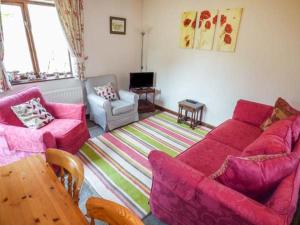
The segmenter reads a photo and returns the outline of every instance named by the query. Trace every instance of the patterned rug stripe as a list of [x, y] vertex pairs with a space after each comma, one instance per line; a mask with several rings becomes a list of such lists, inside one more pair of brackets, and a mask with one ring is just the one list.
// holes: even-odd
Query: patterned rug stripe
[[82, 152], [79, 154], [79, 158], [85, 163], [86, 163], [84, 167], [85, 169], [85, 177], [88, 182], [93, 185], [93, 187], [101, 197], [102, 197], [118, 203], [126, 207], [131, 209], [138, 215], [142, 218], [145, 214], [145, 213], [140, 210], [136, 205], [137, 204], [133, 203], [126, 198], [124, 196], [119, 190], [119, 189], [114, 188], [102, 175], [93, 164], [88, 161], [90, 161], [88, 157]]
[[145, 146], [140, 145], [142, 144], [136, 143], [135, 144], [134, 139], [130, 138], [132, 137], [123, 132], [119, 132], [121, 131], [119, 129], [118, 132], [113, 131], [112, 134], [119, 139], [124, 143], [134, 149], [147, 158], [148, 155], [152, 148], [147, 149], [147, 151], [145, 151]]
[[183, 136], [179, 135], [174, 132], [163, 127], [159, 126], [151, 121], [146, 119], [147, 120], [141, 121], [148, 127], [154, 129], [161, 134], [166, 136], [167, 137], [172, 137], [174, 141], [175, 140], [178, 140], [178, 143], [180, 140], [180, 143], [186, 147], [195, 143], [196, 142], [191, 141]]
[[162, 140], [169, 145], [170, 145], [171, 148], [175, 148], [174, 150], [178, 151], [179, 153], [185, 150], [188, 145], [175, 138], [174, 139], [171, 135], [167, 135], [164, 131], [163, 133], [161, 130], [153, 128], [154, 127], [150, 126], [143, 121], [138, 124], [135, 124], [135, 126], [146, 131], [148, 133], [152, 135], [155, 139]]
[[203, 136], [207, 134], [207, 130], [202, 127], [201, 128], [203, 129], [195, 129], [194, 131], [192, 128], [191, 130], [189, 125], [183, 123], [179, 124], [177, 122], [177, 117], [175, 117], [172, 115], [168, 113], [161, 113], [163, 114], [158, 114], [154, 117], [157, 117], [165, 120], [170, 122], [174, 125], [178, 126], [185, 129], [185, 130], [190, 132], [193, 133]]
[[150, 137], [157, 142], [164, 145], [165, 146], [175, 152], [176, 156], [179, 152], [180, 153], [186, 149], [186, 148], [178, 144], [176, 140], [174, 141], [171, 137], [167, 138], [163, 135], [160, 135], [159, 133], [149, 129], [141, 124], [134, 124], [133, 127], [146, 135]]
[[200, 135], [192, 133], [187, 131], [183, 128], [181, 126], [175, 125], [168, 121], [164, 120], [160, 118], [153, 118], [155, 117], [148, 119], [157, 124], [158, 124], [163, 127], [168, 128], [168, 129], [173, 131], [174, 132], [181, 132], [181, 135], [193, 141], [193, 142], [197, 142], [197, 139], [198, 141]]
[[153, 150], [156, 149], [158, 149], [166, 153], [171, 156], [175, 157], [178, 154], [174, 150], [166, 146], [162, 143], [158, 141], [157, 141], [150, 136], [145, 135], [147, 134], [142, 133], [138, 130], [136, 129], [132, 126], [128, 126], [124, 128], [123, 129], [132, 134], [136, 136], [141, 140], [145, 142], [146, 142], [152, 146], [153, 146]]
[[[97, 139], [102, 142], [101, 143], [105, 145], [111, 150], [115, 152], [119, 155], [125, 160], [129, 163], [136, 168], [137, 168], [146, 176], [150, 178], [151, 176], [151, 169], [150, 165], [148, 161], [134, 160], [134, 158], [131, 158], [130, 155], [126, 155], [122, 150], [118, 148], [114, 145], [104, 138], [102, 137], [100, 137], [98, 138]], [[94, 142], [96, 141], [94, 140], [93, 140]]]
[[109, 183], [115, 186], [123, 195], [127, 199], [132, 202], [135, 202], [137, 207], [141, 210], [145, 212], [149, 211], [149, 205], [147, 204], [148, 198], [135, 186], [131, 183], [123, 176], [119, 174], [117, 170], [116, 170], [102, 157], [90, 148], [86, 147], [87, 145], [82, 149], [88, 158], [93, 161], [96, 166], [101, 170], [99, 170]]
[[162, 151], [171, 156], [174, 157], [183, 152], [195, 143], [201, 140], [210, 131], [206, 128], [198, 127], [194, 130], [183, 124], [177, 124], [177, 118], [173, 115], [165, 112], [153, 116], [142, 121], [131, 124], [87, 141], [79, 153], [79, 157], [83, 161], [85, 169], [85, 179], [97, 192], [103, 198], [114, 201], [127, 207], [134, 211], [140, 218], [144, 218], [151, 211], [148, 203], [152, 181], [151, 168], [147, 158], [149, 153], [155, 149]]
[[[114, 152], [109, 150], [110, 149], [101, 148], [101, 149], [95, 145], [91, 145], [94, 149], [106, 159], [118, 172], [123, 174], [126, 178], [139, 187], [145, 194], [149, 195], [149, 187], [151, 184], [151, 179], [143, 174], [144, 173], [140, 172], [140, 168], [136, 168], [131, 164], [125, 161], [124, 159]], [[101, 143], [96, 143], [95, 141], [95, 144], [97, 144], [101, 145]]]
[[99, 140], [104, 141], [108, 143], [110, 143], [111, 148], [113, 144], [114, 149], [118, 149], [124, 153], [125, 154], [129, 156], [134, 160], [142, 163], [143, 164], [147, 164], [148, 161], [146, 156], [142, 154], [141, 154], [133, 148], [132, 148], [128, 145], [125, 143], [124, 143], [110, 133], [107, 133], [100, 137], [99, 136]]

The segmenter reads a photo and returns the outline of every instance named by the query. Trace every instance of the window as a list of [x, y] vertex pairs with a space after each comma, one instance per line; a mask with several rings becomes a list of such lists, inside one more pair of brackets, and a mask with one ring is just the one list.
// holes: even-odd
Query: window
[[67, 43], [54, 5], [47, 3], [37, 3], [21, 0], [2, 0], [1, 13], [3, 29], [5, 54], [4, 55], [4, 64], [12, 82], [17, 83], [27, 81], [30, 79], [46, 79], [68, 77], [72, 77], [71, 61]]

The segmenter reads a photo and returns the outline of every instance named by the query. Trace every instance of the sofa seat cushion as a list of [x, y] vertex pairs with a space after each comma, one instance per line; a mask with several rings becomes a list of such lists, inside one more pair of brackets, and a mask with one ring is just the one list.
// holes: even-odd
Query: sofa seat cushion
[[231, 119], [226, 121], [222, 124], [210, 132], [207, 136], [207, 138], [215, 140], [222, 143], [230, 146], [241, 151], [255, 140], [261, 135], [262, 131], [261, 129], [255, 126], [236, 120]]
[[276, 155], [260, 155], [249, 157], [242, 157], [228, 156], [223, 165], [210, 177], [212, 178], [228, 187], [233, 189], [249, 197], [258, 201], [262, 201], [270, 196], [283, 179], [295, 172], [299, 164], [299, 156], [296, 154], [278, 154]]
[[240, 151], [229, 146], [216, 141], [211, 139], [204, 139], [193, 146], [178, 156], [176, 158], [197, 170], [201, 172], [207, 176], [211, 175], [213, 173], [221, 166], [228, 155], [233, 155], [238, 156], [242, 153]]
[[56, 119], [51, 122], [51, 123], [40, 129], [40, 130], [44, 131], [48, 131], [55, 137], [57, 146], [60, 147], [66, 146], [70, 146], [74, 143], [77, 142], [79, 135], [85, 131], [85, 127], [83, 122], [79, 120], [71, 119]]
[[132, 111], [134, 108], [134, 104], [121, 100], [117, 100], [112, 102], [111, 101], [112, 111], [113, 115], [118, 115]]

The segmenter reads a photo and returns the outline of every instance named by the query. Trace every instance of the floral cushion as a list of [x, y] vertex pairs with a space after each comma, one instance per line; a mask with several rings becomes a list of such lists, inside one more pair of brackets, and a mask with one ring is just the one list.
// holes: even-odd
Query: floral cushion
[[295, 154], [290, 154], [264, 155], [260, 155], [249, 157], [240, 157], [228, 156], [223, 164], [218, 171], [211, 175], [211, 178], [251, 198], [260, 201], [264, 196], [268, 196], [277, 186], [281, 181], [283, 179], [291, 174], [297, 167], [299, 163], [299, 157]]
[[96, 90], [97, 95], [106, 99], [110, 101], [117, 100], [118, 98], [117, 94], [113, 87], [111, 83], [109, 83], [103, 86], [94, 87], [95, 92]]
[[272, 115], [261, 125], [261, 129], [265, 130], [270, 127], [271, 124], [279, 120], [285, 119], [291, 116], [296, 115], [300, 115], [300, 111], [297, 110], [292, 107], [288, 102], [281, 98], [278, 98], [275, 104], [275, 106]]
[[40, 99], [38, 98], [34, 98], [24, 103], [14, 106], [11, 107], [12, 110], [19, 119], [26, 127], [34, 129], [38, 129], [46, 125], [52, 121], [54, 120], [54, 118], [40, 103]]

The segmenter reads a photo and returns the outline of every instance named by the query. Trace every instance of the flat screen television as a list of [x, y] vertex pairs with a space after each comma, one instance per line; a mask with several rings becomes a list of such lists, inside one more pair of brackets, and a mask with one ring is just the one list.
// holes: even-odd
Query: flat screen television
[[154, 73], [152, 72], [138, 72], [136, 73], [130, 73], [130, 84], [129, 88], [142, 88], [153, 87], [154, 83]]

